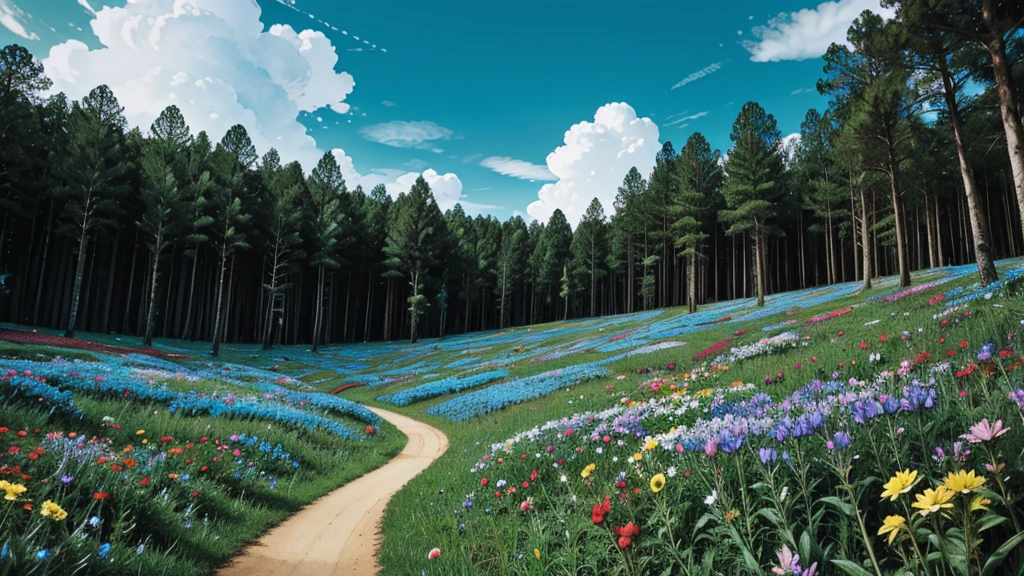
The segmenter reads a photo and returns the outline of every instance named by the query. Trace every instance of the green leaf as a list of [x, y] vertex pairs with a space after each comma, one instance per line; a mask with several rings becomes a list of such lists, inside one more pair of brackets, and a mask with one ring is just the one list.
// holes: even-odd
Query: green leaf
[[841, 569], [845, 573], [851, 576], [875, 576], [859, 564], [848, 560], [831, 560], [831, 562]]
[[778, 514], [774, 510], [765, 508], [758, 511], [757, 515], [758, 514], [762, 516], [777, 526], [781, 526], [782, 521]]
[[1008, 518], [995, 514], [988, 514], [981, 519], [977, 531], [982, 532], [1003, 524], [1007, 522]]
[[837, 497], [830, 496], [821, 498], [819, 501], [832, 505], [847, 515], [852, 517], [855, 515], [855, 511], [852, 505]]
[[1000, 566], [1012, 550], [1018, 546], [1024, 539], [1024, 532], [1020, 532], [1005, 542], [994, 552], [990, 555], [983, 568], [980, 576], [992, 576], [995, 572], [996, 568]]

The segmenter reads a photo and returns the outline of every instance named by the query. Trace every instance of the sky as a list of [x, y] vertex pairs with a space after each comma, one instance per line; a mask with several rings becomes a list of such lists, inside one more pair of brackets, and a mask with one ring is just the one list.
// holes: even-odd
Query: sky
[[308, 172], [327, 151], [338, 159], [349, 188], [385, 183], [391, 196], [407, 190], [420, 174], [428, 181], [442, 210], [460, 202], [468, 213], [546, 220], [559, 208], [574, 226], [595, 196], [610, 215], [616, 190], [631, 166], [648, 175], [663, 142], [672, 141], [677, 151], [696, 130], [725, 153], [733, 123], [743, 103], [755, 100], [776, 117], [783, 135], [796, 133], [807, 110], [828, 103], [814, 90], [829, 43], [844, 42], [848, 26], [865, 8], [889, 16], [876, 0], [731, 0], [727, 2], [569, 0], [512, 2], [381, 0], [0, 0], [0, 44], [21, 43], [43, 62], [56, 90], [78, 100], [100, 83], [111, 86], [130, 124], [146, 130], [166, 105], [177, 104], [194, 132], [204, 130], [217, 142], [232, 124], [244, 124], [261, 155], [274, 146], [284, 161], [298, 160]]

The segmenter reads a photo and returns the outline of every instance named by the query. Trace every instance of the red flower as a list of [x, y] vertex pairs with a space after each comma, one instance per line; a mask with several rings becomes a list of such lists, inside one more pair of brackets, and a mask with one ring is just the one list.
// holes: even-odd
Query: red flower
[[999, 352], [999, 356], [1003, 358], [1005, 358], [1010, 356], [1014, 353], [1010, 350], [1006, 349], [1007, 350], [1002, 350]]
[[931, 357], [930, 353], [925, 352], [920, 353], [915, 359], [914, 364], [917, 365]]
[[610, 498], [607, 494], [603, 502], [596, 505], [592, 508], [592, 521], [596, 524], [602, 523], [606, 514], [610, 513], [611, 507], [610, 502]]
[[945, 343], [945, 339], [944, 337], [940, 337], [940, 338], [939, 342], [941, 343]]
[[839, 330], [838, 332], [838, 336], [842, 336], [844, 335], [844, 331], [843, 330]]
[[17, 432], [17, 434], [19, 437], [23, 437], [27, 436], [27, 432], [25, 430], [21, 430]]
[[117, 464], [113, 464], [110, 469], [115, 472], [119, 472], [123, 470], [123, 467]]
[[860, 345], [860, 347], [863, 351], [863, 349], [867, 349], [868, 346], [866, 342], [864, 341], [862, 341]]
[[538, 478], [538, 473], [536, 469], [535, 469], [531, 472], [530, 479], [532, 481], [536, 481]]
[[620, 489], [624, 489], [626, 486], [626, 482], [622, 481], [620, 481], [616, 483], [616, 487]]
[[887, 340], [887, 336], [886, 334], [882, 334], [881, 336], [880, 334], [880, 341], [885, 341]]
[[529, 487], [529, 483], [528, 481], [524, 481], [523, 483], [522, 481], [522, 486], [524, 489]]
[[192, 497], [197, 497], [199, 493], [198, 489], [192, 492]]
[[170, 436], [164, 436], [160, 438], [160, 442], [162, 442], [164, 443], [172, 441], [174, 439]]
[[635, 537], [639, 535], [639, 528], [633, 522], [629, 522], [624, 526], [615, 528], [616, 532], [622, 537], [629, 538]]
[[520, 509], [522, 512], [526, 512], [530, 510], [531, 504], [529, 500], [525, 500], [520, 504]]
[[971, 364], [966, 368], [956, 372], [955, 376], [958, 378], [964, 377], [970, 375], [976, 368], [976, 364]]
[[955, 351], [953, 350], [948, 350], [947, 353], [947, 357], [951, 357], [955, 355]]
[[109, 492], [95, 492], [93, 496], [94, 500], [101, 500], [105, 499], [109, 496]]
[[488, 480], [485, 476], [485, 478], [482, 478], [480, 482], [481, 486], [486, 486], [488, 482]]
[[142, 486], [148, 485], [150, 481], [149, 477], [143, 477], [140, 482]]
[[0, 427], [0, 434], [4, 434], [8, 432], [10, 430], [6, 427]]
[[959, 345], [960, 348], [964, 348], [968, 346], [969, 345], [968, 341], [961, 341]]
[[618, 540], [618, 544], [620, 548], [626, 548], [630, 546], [631, 542], [630, 538], [623, 536], [621, 536]]

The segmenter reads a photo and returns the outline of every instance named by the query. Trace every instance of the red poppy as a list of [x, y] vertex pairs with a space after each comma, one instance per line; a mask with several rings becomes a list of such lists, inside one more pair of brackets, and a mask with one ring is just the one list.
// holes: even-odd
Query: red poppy
[[999, 351], [999, 356], [1003, 358], [1005, 358], [1010, 356], [1014, 353], [1010, 350], [1006, 349]]
[[198, 496], [199, 492], [200, 491], [196, 490], [192, 492], [192, 497], [194, 497]]
[[596, 505], [592, 508], [592, 521], [596, 524], [602, 523], [606, 514], [610, 513], [611, 507], [610, 502], [610, 498], [607, 494], [603, 502]]
[[0, 434], [4, 434], [8, 432], [10, 430], [6, 427], [0, 427]]
[[140, 482], [143, 486], [148, 485], [150, 481], [149, 477], [143, 477]]
[[618, 540], [618, 546], [621, 548], [627, 548], [631, 543], [631, 539], [627, 537], [623, 536], [621, 536]]
[[173, 437], [169, 436], [164, 436], [160, 438], [160, 441], [164, 443], [169, 442], [173, 440]]
[[959, 347], [964, 348], [968, 346], [969, 345], [968, 341], [961, 341], [959, 345]]
[[944, 337], [940, 337], [940, 338], [939, 342], [941, 343], [945, 343], [945, 339]]
[[484, 478], [482, 478], [480, 482], [481, 486], [486, 486], [488, 482], [488, 480], [485, 476]]
[[110, 469], [115, 472], [119, 472], [123, 470], [123, 467], [117, 464], [113, 464]]
[[976, 368], [976, 364], [972, 364], [967, 367], [955, 373], [955, 377], [959, 378], [967, 376], [973, 373]]
[[948, 356], [946, 357], [951, 357], [955, 355], [955, 350], [948, 350], [946, 355]]
[[866, 342], [862, 341], [860, 345], [860, 347], [863, 351], [863, 349], [867, 349], [868, 346]]
[[95, 492], [93, 496], [94, 500], [101, 500], [105, 499], [109, 496], [109, 492]]
[[17, 434], [19, 437], [23, 437], [27, 435], [27, 433], [25, 430], [21, 430], [17, 432]]
[[931, 357], [930, 353], [925, 352], [920, 353], [915, 359], [914, 364], [917, 365]]
[[882, 334], [881, 336], [880, 334], [880, 341], [885, 341], [887, 340], [887, 336], [886, 334]]
[[622, 537], [631, 538], [639, 535], [639, 528], [633, 522], [629, 522], [624, 526], [615, 528], [616, 532]]

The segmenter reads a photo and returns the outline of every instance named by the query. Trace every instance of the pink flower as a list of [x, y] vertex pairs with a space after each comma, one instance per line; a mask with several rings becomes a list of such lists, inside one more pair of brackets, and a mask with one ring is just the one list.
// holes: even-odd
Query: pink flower
[[526, 512], [530, 510], [531, 506], [531, 500], [529, 497], [528, 499], [523, 501], [520, 506], [520, 510], [523, 512]]
[[435, 547], [429, 551], [427, 556], [430, 561], [439, 557], [441, 553], [440, 549]]
[[787, 545], [783, 545], [782, 549], [776, 553], [779, 561], [779, 565], [772, 568], [772, 573], [779, 575], [789, 574], [795, 571], [799, 564], [799, 555], [794, 555]]
[[713, 439], [709, 439], [705, 445], [704, 450], [707, 456], [714, 457], [717, 451], [717, 447]]
[[994, 424], [990, 425], [987, 418], [970, 427], [970, 433], [959, 436], [972, 444], [990, 441], [1008, 432], [1010, 428], [1004, 428], [1001, 420], [997, 420]]

